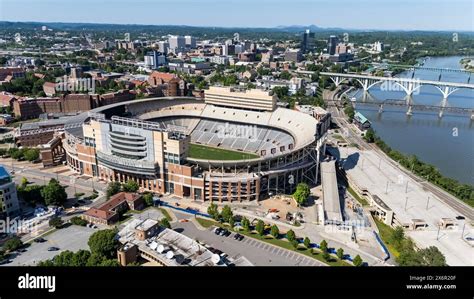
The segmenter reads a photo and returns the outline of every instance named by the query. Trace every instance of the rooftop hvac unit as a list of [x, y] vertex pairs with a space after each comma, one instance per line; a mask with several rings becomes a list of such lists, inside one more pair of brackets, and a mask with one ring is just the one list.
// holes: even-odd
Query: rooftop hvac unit
[[154, 241], [149, 245], [150, 249], [155, 250], [157, 249], [158, 245], [158, 243]]
[[170, 250], [170, 252], [169, 250], [166, 254], [166, 258], [168, 259], [172, 259], [174, 256], [174, 252]]
[[159, 244], [156, 249], [157, 252], [159, 253], [163, 253], [165, 249], [165, 246], [161, 244]]
[[176, 262], [181, 265], [185, 261], [185, 257], [183, 255], [179, 254], [180, 255], [176, 255], [175, 258]]
[[213, 254], [211, 258], [211, 260], [215, 265], [219, 264], [220, 260], [221, 262], [221, 257], [217, 254]]

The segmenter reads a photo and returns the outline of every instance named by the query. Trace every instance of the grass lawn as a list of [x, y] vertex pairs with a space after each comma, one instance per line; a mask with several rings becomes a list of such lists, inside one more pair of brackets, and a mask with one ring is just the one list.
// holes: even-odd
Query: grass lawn
[[391, 237], [394, 231], [394, 229], [387, 225], [383, 223], [374, 217], [374, 220], [378, 228], [380, 236], [382, 240], [386, 246], [392, 256], [397, 257], [398, 257], [400, 253], [398, 252], [390, 242]]
[[222, 226], [221, 224], [213, 220], [203, 218], [199, 217], [194, 218], [200, 223], [202, 227], [208, 228], [214, 225], [221, 226]]
[[205, 146], [197, 144], [190, 144], [189, 147], [188, 157], [193, 158], [207, 160], [241, 160], [257, 158], [260, 156], [250, 153], [242, 152], [223, 149]]
[[[324, 260], [321, 253], [318, 249], [314, 248], [314, 251], [306, 248], [302, 245], [296, 249], [285, 239], [276, 239], [269, 235], [260, 236], [260, 235], [254, 232], [246, 232], [241, 229], [238, 233], [279, 247], [300, 253], [320, 261], [331, 266], [352, 266], [352, 265], [333, 256], [332, 255], [329, 261]], [[230, 227], [225, 225], [220, 224], [220, 223], [210, 219], [205, 219], [200, 217], [196, 217], [196, 220], [204, 227], [208, 228], [214, 225], [216, 226], [223, 227], [230, 229]]]
[[172, 220], [172, 218], [166, 209], [162, 208], [159, 208], [159, 209], [168, 221], [171, 222]]
[[362, 206], [368, 206], [369, 204], [366, 199], [360, 196], [350, 187], [348, 187], [347, 190], [361, 205], [362, 203]]

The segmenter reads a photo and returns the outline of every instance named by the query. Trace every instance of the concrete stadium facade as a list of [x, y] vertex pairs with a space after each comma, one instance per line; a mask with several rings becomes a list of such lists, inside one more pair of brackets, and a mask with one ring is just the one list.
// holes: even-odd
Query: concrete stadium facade
[[[299, 182], [317, 183], [320, 157], [325, 150], [326, 132], [329, 126], [329, 118], [323, 123], [309, 115], [293, 110], [277, 108], [272, 111], [260, 111], [214, 105], [193, 97], [163, 97], [129, 101], [97, 108], [81, 115], [65, 126], [63, 145], [66, 155], [67, 165], [81, 175], [92, 176], [108, 182], [112, 181], [125, 182], [129, 180], [135, 180], [142, 189], [161, 194], [172, 194], [181, 198], [191, 198], [198, 201], [257, 201], [272, 194], [293, 192]], [[253, 158], [237, 160], [206, 160], [188, 156], [191, 144], [195, 144], [247, 153], [251, 153]], [[251, 130], [244, 131], [231, 129], [252, 126]]]

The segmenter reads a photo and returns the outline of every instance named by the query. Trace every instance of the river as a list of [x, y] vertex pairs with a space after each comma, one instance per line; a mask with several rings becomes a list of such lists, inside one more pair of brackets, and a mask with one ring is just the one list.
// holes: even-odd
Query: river
[[[375, 131], [389, 146], [403, 153], [416, 155], [421, 160], [437, 167], [443, 175], [457, 180], [464, 183], [474, 184], [474, 121], [467, 115], [445, 113], [440, 119], [437, 112], [425, 111], [413, 111], [413, 115], [406, 116], [407, 107], [384, 106], [384, 112], [379, 115], [377, 106], [361, 104], [363, 91], [359, 90], [349, 96], [357, 98], [356, 109], [370, 120]], [[414, 104], [433, 105], [440, 105], [442, 100], [442, 93], [433, 86], [423, 86], [412, 98]], [[474, 108], [474, 90], [461, 89], [448, 96], [448, 106]], [[431, 57], [425, 60], [424, 67], [462, 69], [460, 62], [462, 57], [452, 56], [450, 57]], [[389, 91], [381, 85], [376, 85], [369, 90], [369, 94], [377, 101], [405, 99], [405, 91]], [[414, 76], [412, 71], [403, 72], [397, 76], [428, 80], [439, 80], [440, 72], [428, 70], [416, 70]], [[441, 72], [441, 81], [457, 82], [468, 83], [469, 74], [453, 72]], [[474, 72], [469, 82], [474, 85]]]

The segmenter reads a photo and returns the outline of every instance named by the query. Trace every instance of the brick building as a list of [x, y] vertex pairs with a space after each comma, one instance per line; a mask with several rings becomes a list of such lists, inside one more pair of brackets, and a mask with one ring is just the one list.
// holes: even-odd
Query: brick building
[[128, 210], [140, 210], [144, 208], [144, 202], [142, 196], [135, 193], [131, 193], [121, 192], [117, 194], [112, 196], [111, 196], [109, 200], [102, 204], [91, 208], [85, 212], [82, 216], [83, 219], [87, 221], [92, 223], [97, 224], [109, 225], [117, 222], [120, 218], [120, 214]]
[[161, 91], [163, 96], [183, 96], [187, 95], [187, 90], [185, 81], [174, 74], [159, 72], [155, 71], [149, 76], [148, 81], [149, 85], [153, 87], [159, 87]]

